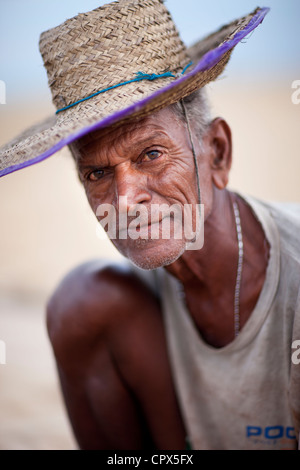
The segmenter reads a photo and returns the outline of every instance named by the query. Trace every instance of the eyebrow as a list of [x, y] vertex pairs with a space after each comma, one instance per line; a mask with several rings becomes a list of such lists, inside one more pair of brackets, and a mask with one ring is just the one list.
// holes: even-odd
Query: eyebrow
[[[144, 138], [139, 139], [138, 137], [135, 143], [134, 141], [130, 147], [131, 148], [133, 152], [137, 149], [146, 146], [151, 140], [151, 142], [156, 139], [161, 138], [168, 139], [168, 136], [163, 132], [152, 132], [154, 133]], [[77, 160], [78, 169], [82, 170], [91, 169], [96, 169], [94, 168], [101, 169], [108, 168], [109, 166], [110, 165], [92, 164], [84, 164], [84, 159], [89, 157], [87, 157], [84, 153], [82, 155], [82, 152]], [[80, 152], [83, 148], [84, 150], [84, 145], [79, 151]], [[89, 145], [88, 143], [87, 146]]]

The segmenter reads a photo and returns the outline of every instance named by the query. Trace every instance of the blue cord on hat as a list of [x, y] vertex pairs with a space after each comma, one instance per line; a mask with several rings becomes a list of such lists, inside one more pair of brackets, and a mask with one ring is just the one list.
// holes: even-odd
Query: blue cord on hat
[[[65, 107], [59, 109], [55, 112], [57, 114], [70, 108], [82, 102], [92, 98], [100, 94], [115, 88], [143, 80], [148, 80], [152, 81], [161, 78], [165, 78], [169, 77], [176, 78], [179, 76], [170, 72], [166, 72], [162, 74], [146, 74], [142, 72], [137, 72], [135, 78], [118, 84], [99, 91], [92, 94], [85, 98], [79, 100]], [[188, 68], [192, 65], [191, 61], [182, 71], [181, 75], [183, 75]]]

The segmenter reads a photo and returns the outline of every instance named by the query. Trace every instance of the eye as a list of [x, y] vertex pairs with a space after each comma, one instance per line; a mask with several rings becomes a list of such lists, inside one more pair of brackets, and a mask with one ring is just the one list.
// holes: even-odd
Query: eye
[[94, 170], [87, 175], [87, 179], [90, 181], [97, 181], [104, 177], [104, 170], [102, 169], [96, 169], [98, 170]]
[[150, 162], [154, 160], [155, 160], [161, 156], [161, 151], [157, 150], [152, 150], [145, 152], [141, 160], [143, 162]]

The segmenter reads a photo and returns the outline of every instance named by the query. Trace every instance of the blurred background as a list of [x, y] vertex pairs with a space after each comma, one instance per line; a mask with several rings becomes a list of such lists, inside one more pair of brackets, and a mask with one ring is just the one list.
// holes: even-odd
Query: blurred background
[[[6, 365], [0, 364], [0, 449], [75, 449], [76, 445], [66, 416], [56, 375], [55, 367], [45, 328], [45, 305], [49, 296], [62, 277], [77, 264], [95, 257], [120, 257], [109, 241], [99, 239], [96, 221], [86, 201], [68, 151], [64, 149], [44, 162], [0, 179], [0, 242], [0, 339], [6, 343]], [[231, 61], [222, 77], [207, 87], [214, 115], [221, 115], [227, 120], [233, 131], [234, 156], [230, 187], [264, 200], [300, 202], [300, 160], [299, 156], [300, 106], [292, 103], [292, 83], [300, 78], [300, 35], [299, 30], [300, 4], [299, 0], [267, 0], [259, 6], [270, 6], [271, 10], [260, 27], [234, 50]], [[6, 83], [6, 104], [0, 104], [0, 146], [25, 128], [54, 112], [45, 72], [38, 48], [38, 42], [40, 33], [81, 12], [88, 11], [107, 2], [97, 0], [0, 0], [0, 79]], [[211, 0], [207, 2], [196, 0], [167, 0], [166, 4], [175, 20], [184, 42], [188, 45], [228, 22], [253, 10], [258, 5], [252, 0]]]

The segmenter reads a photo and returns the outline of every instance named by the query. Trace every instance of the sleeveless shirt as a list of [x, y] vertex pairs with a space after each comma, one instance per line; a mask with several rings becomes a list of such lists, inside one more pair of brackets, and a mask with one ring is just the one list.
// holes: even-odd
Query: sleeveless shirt
[[297, 449], [300, 424], [300, 204], [268, 203], [246, 196], [242, 196], [249, 205], [262, 227], [270, 246], [270, 252], [265, 281], [255, 308], [237, 337], [225, 347], [215, 348], [205, 342], [194, 325], [183, 300], [179, 281], [162, 268], [146, 273], [141, 276], [152, 284], [154, 275], [161, 302], [172, 374], [181, 412], [192, 448], [202, 450], [258, 450]]

